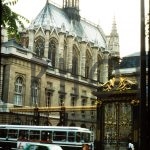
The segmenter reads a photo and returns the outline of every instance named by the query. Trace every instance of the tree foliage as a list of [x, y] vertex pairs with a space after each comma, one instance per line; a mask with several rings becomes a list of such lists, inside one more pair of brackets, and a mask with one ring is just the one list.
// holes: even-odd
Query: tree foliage
[[24, 29], [25, 28], [23, 22], [24, 21], [28, 22], [29, 24], [29, 20], [19, 14], [16, 13], [12, 11], [10, 7], [8, 6], [14, 5], [19, 1], [17, 0], [1, 0], [2, 4], [1, 3], [2, 7], [2, 13], [1, 22], [1, 26], [7, 28], [8, 36], [10, 38], [17, 38], [17, 39], [19, 38], [19, 34], [18, 29], [20, 27]]

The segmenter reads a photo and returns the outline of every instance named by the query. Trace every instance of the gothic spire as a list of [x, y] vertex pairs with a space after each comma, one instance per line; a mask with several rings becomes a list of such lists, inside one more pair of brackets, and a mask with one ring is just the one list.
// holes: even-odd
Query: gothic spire
[[113, 21], [111, 33], [111, 36], [118, 36], [117, 30], [116, 21], [115, 17], [114, 16]]
[[107, 39], [108, 41], [108, 48], [111, 52], [111, 55], [114, 57], [119, 58], [120, 56], [119, 40], [119, 34], [117, 33], [117, 29], [115, 17], [113, 19], [112, 29], [110, 35], [110, 37], [109, 35]]

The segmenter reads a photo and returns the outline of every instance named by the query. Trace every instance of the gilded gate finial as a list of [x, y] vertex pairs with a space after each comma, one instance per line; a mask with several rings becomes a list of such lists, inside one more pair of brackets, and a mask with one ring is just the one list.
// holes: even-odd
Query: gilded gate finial
[[104, 91], [115, 91], [113, 90], [117, 91], [115, 90], [119, 91], [123, 91], [125, 90], [136, 89], [138, 86], [138, 84], [134, 82], [129, 80], [129, 79], [121, 77], [117, 77], [116, 79], [115, 77], [111, 79], [107, 82], [101, 85], [100, 86], [103, 92]]

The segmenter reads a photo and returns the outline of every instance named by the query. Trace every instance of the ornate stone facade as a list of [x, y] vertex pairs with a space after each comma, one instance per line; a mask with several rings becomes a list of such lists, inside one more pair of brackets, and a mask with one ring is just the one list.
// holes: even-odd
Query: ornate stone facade
[[[9, 111], [9, 107], [40, 107], [71, 106], [75, 107], [78, 106], [95, 106], [96, 97], [92, 95], [92, 91], [96, 90], [99, 83], [104, 83], [108, 81], [108, 72], [109, 68], [108, 63], [108, 59], [111, 59], [111, 54], [117, 51], [117, 57], [119, 57], [119, 47], [116, 50], [111, 48], [110, 52], [109, 47], [113, 42], [111, 37], [111, 42], [108, 41], [105, 35], [100, 27], [87, 21], [87, 20], [80, 18], [78, 10], [78, 4], [74, 5], [74, 9], [71, 7], [67, 11], [68, 6], [65, 1], [62, 9], [52, 4], [47, 1], [46, 4], [39, 14], [33, 21], [27, 29], [21, 32], [21, 44], [17, 44], [15, 40], [9, 40], [3, 39], [1, 47], [1, 54], [2, 58], [1, 65], [1, 111]], [[67, 112], [68, 120], [67, 126], [73, 123], [77, 126], [83, 126], [91, 128], [95, 125], [96, 117], [95, 111], [85, 111], [83, 110], [74, 112], [74, 111]], [[53, 125], [57, 124], [59, 121], [59, 112], [49, 112], [50, 121], [56, 120]], [[68, 12], [73, 11], [71, 16], [68, 16]], [[119, 46], [119, 40], [117, 39], [117, 45]], [[115, 35], [117, 32], [115, 27], [115, 31], [111, 35], [115, 32]], [[32, 124], [31, 120], [27, 123]], [[119, 38], [117, 33], [116, 38]], [[5, 109], [2, 108], [5, 104]]]

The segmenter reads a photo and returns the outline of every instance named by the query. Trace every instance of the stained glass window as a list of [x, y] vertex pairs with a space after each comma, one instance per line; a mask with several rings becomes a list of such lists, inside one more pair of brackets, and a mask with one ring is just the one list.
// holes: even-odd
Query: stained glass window
[[49, 59], [51, 60], [52, 67], [55, 67], [55, 63], [56, 49], [56, 42], [53, 40], [51, 40], [49, 44], [48, 58]]
[[40, 37], [36, 39], [35, 42], [35, 50], [36, 56], [41, 57], [45, 56], [44, 55], [44, 53], [45, 43], [43, 38]]

